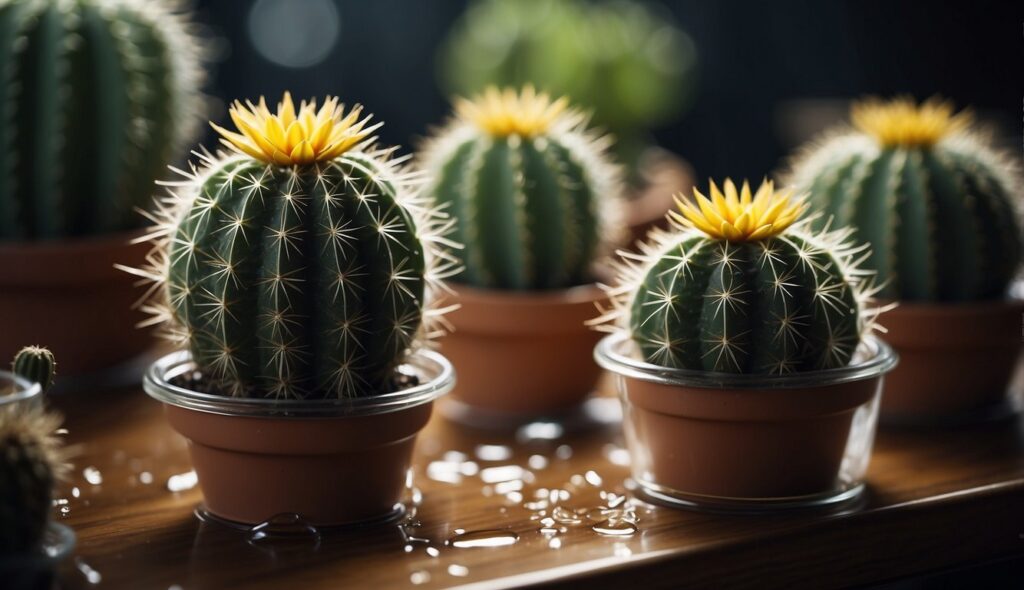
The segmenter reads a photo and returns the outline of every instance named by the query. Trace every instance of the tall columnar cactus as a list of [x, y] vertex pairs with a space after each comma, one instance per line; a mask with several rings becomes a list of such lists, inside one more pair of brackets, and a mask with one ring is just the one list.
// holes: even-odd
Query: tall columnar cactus
[[1021, 228], [1016, 208], [1021, 194], [1015, 167], [1008, 158], [996, 153], [984, 138], [970, 130], [970, 116], [964, 112], [954, 115], [952, 105], [933, 99], [918, 105], [906, 98], [885, 103], [868, 99], [852, 109], [853, 130], [836, 131], [808, 149], [794, 163], [791, 182], [810, 193], [812, 206], [822, 212], [819, 223], [831, 219], [835, 225], [856, 227], [856, 237], [873, 247], [865, 266], [876, 270], [886, 298], [914, 301], [960, 301], [1002, 297], [1021, 262]]
[[712, 182], [709, 199], [694, 189], [696, 204], [680, 201], [681, 213], [671, 212], [671, 231], [656, 230], [640, 254], [623, 254], [618, 286], [612, 292], [615, 306], [605, 318], [628, 330], [646, 360], [665, 367], [732, 373], [786, 373], [846, 366], [875, 314], [864, 306], [871, 293], [865, 273], [857, 269], [854, 258], [865, 249], [849, 243], [849, 231], [811, 233], [805, 221], [797, 221], [807, 206], [788, 191], [777, 192], [767, 180], [754, 193], [745, 182], [740, 189], [727, 179], [722, 191]]
[[0, 407], [0, 556], [38, 551], [52, 507], [53, 487], [66, 470], [61, 444], [55, 433], [60, 423], [60, 417], [45, 412], [39, 407], [16, 406], [12, 407]]
[[39, 383], [44, 393], [52, 385], [56, 370], [56, 363], [53, 353], [46, 348], [35, 346], [27, 346], [17, 353], [12, 364], [12, 372], [34, 383]]
[[474, 101], [458, 100], [454, 119], [431, 139], [420, 153], [421, 164], [432, 179], [427, 193], [456, 220], [452, 238], [466, 247], [456, 253], [465, 270], [455, 280], [482, 287], [517, 290], [561, 288], [592, 281], [591, 266], [616, 235], [615, 208], [621, 193], [619, 170], [607, 157], [608, 140], [586, 129], [586, 118], [569, 107], [566, 99], [552, 100], [528, 86], [520, 92], [490, 88]]
[[193, 26], [172, 0], [0, 0], [0, 240], [29, 240], [85, 235], [128, 229], [141, 220], [133, 209], [150, 205], [153, 181], [162, 175], [166, 166], [197, 131], [203, 99], [198, 90], [204, 76], [201, 67], [202, 43], [191, 31]]
[[425, 306], [432, 301], [431, 292], [456, 264], [436, 248], [447, 228], [444, 216], [424, 206], [414, 190], [418, 176], [401, 170], [390, 149], [378, 149], [370, 135], [379, 125], [370, 125], [358, 105], [348, 111], [332, 97], [317, 110], [315, 102], [302, 103], [298, 111], [287, 93], [273, 114], [261, 98], [259, 105], [235, 103], [230, 112], [239, 133], [214, 126], [235, 154], [205, 155], [165, 205], [165, 236], [159, 238], [151, 270], [136, 271], [158, 282], [166, 306], [154, 306], [158, 320], [170, 320], [170, 332], [186, 344], [205, 375], [235, 395], [290, 397], [342, 397], [383, 393], [410, 348], [430, 329], [424, 327]]

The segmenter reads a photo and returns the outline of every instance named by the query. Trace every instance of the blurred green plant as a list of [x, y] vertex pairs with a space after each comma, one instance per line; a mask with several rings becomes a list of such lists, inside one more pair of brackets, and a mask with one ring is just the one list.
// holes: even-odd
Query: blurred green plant
[[588, 0], [476, 0], [456, 22], [438, 52], [441, 83], [446, 91], [464, 96], [476, 93], [489, 85], [520, 87], [528, 83], [555, 95], [565, 95], [582, 108], [592, 111], [595, 124], [615, 134], [619, 159], [633, 170], [642, 151], [650, 142], [649, 129], [676, 119], [691, 102], [695, 91], [696, 53], [692, 39], [676, 25], [670, 16], [650, 5], [623, 0], [593, 2]]

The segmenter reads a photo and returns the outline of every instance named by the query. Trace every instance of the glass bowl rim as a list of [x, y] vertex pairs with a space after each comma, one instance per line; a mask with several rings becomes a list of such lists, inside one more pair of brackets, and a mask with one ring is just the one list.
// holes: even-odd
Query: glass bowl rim
[[759, 374], [738, 374], [686, 369], [667, 368], [634, 358], [623, 348], [634, 345], [626, 332], [617, 332], [602, 338], [595, 348], [594, 357], [599, 366], [611, 372], [628, 377], [661, 384], [712, 389], [776, 389], [813, 387], [853, 382], [881, 376], [893, 369], [898, 364], [899, 356], [888, 343], [874, 335], [865, 336], [857, 349], [867, 351], [869, 356], [861, 361], [842, 367], [779, 375]]
[[320, 418], [364, 416], [394, 412], [431, 402], [450, 391], [454, 387], [455, 371], [450, 362], [438, 352], [423, 349], [410, 354], [401, 366], [410, 367], [423, 379], [420, 384], [394, 392], [374, 396], [322, 399], [284, 399], [249, 397], [233, 397], [200, 392], [173, 384], [169, 381], [182, 373], [196, 368], [190, 352], [186, 350], [170, 353], [153, 362], [143, 376], [143, 388], [148, 395], [160, 402], [181, 408], [222, 415], [272, 418]]
[[40, 384], [31, 382], [24, 378], [12, 372], [8, 371], [0, 370], [0, 382], [7, 381], [13, 384], [16, 388], [16, 392], [11, 394], [4, 395], [0, 395], [0, 407], [10, 404], [12, 405], [17, 403], [35, 398], [42, 394], [42, 389]]

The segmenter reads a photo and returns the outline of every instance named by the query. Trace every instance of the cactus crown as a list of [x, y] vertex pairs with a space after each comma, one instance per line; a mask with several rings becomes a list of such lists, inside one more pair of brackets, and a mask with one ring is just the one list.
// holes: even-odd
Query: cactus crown
[[12, 372], [34, 383], [39, 383], [44, 393], [52, 385], [56, 370], [56, 361], [51, 351], [44, 347], [34, 346], [28, 346], [19, 351], [12, 362]]
[[851, 109], [851, 121], [856, 128], [873, 137], [884, 147], [926, 147], [934, 145], [944, 138], [964, 130], [970, 126], [973, 116], [969, 111], [954, 112], [954, 108], [951, 102], [935, 97], [930, 98], [919, 105], [910, 97], [901, 97], [886, 101], [872, 97], [855, 103]]
[[328, 97], [318, 111], [315, 100], [302, 102], [297, 113], [290, 93], [286, 91], [274, 114], [269, 110], [263, 97], [255, 104], [248, 100], [245, 106], [239, 101], [235, 101], [229, 112], [240, 133], [230, 131], [211, 122], [212, 127], [223, 136], [221, 141], [231, 149], [264, 162], [283, 166], [304, 165], [332, 160], [366, 140], [381, 124], [367, 126], [372, 114], [360, 119], [363, 107], [357, 104], [345, 115], [345, 107], [337, 97]]
[[510, 87], [500, 90], [494, 86], [490, 86], [481, 94], [471, 100], [463, 98], [456, 99], [455, 110], [460, 118], [473, 123], [487, 134], [496, 137], [504, 137], [516, 135], [526, 138], [532, 138], [547, 133], [555, 122], [565, 115], [569, 105], [568, 97], [563, 97], [553, 100], [545, 93], [538, 94], [532, 85], [527, 85], [519, 92]]
[[346, 115], [332, 98], [317, 112], [313, 102], [304, 103], [296, 113], [287, 94], [276, 115], [269, 115], [262, 100], [247, 113], [234, 112], [241, 133], [221, 132], [238, 154], [198, 154], [200, 162], [175, 183], [154, 218], [159, 223], [151, 238], [156, 243], [146, 269], [125, 269], [153, 283], [143, 308], [155, 315], [151, 323], [166, 325], [166, 336], [188, 348], [206, 380], [219, 391], [238, 396], [309, 397], [350, 397], [385, 393], [394, 385], [395, 369], [415, 349], [440, 332], [441, 314], [448, 310], [436, 308], [436, 292], [444, 288], [443, 279], [458, 271], [458, 264], [449, 251], [460, 247], [445, 237], [453, 222], [418, 194], [421, 175], [406, 170], [392, 148], [379, 148], [358, 106]]
[[776, 191], [772, 181], [764, 180], [756, 192], [752, 193], [749, 183], [745, 181], [739, 190], [731, 179], [725, 179], [723, 193], [714, 182], [710, 182], [710, 200], [695, 187], [693, 191], [697, 206], [683, 200], [680, 196], [676, 196], [676, 202], [682, 213], [671, 212], [672, 216], [682, 225], [700, 230], [712, 238], [723, 239], [735, 242], [754, 241], [780, 235], [806, 211], [807, 206], [803, 198], [794, 199], [792, 190]]
[[724, 195], [712, 186], [710, 200], [697, 193], [698, 208], [680, 202], [681, 213], [669, 213], [670, 230], [654, 230], [638, 253], [619, 252], [617, 284], [607, 288], [613, 306], [593, 322], [600, 329], [627, 332], [647, 361], [666, 367], [733, 373], [784, 373], [846, 366], [879, 311], [867, 305], [874, 293], [870, 272], [858, 268], [867, 248], [852, 243], [850, 230], [812, 232], [809, 219], [797, 219], [805, 209], [802, 198], [787, 190], [777, 192], [767, 179], [755, 193], [726, 181]]

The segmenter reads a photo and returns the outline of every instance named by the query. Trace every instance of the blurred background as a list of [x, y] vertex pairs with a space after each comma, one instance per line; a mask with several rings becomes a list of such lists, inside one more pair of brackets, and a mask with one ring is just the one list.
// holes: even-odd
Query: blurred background
[[645, 146], [658, 145], [688, 160], [699, 179], [726, 176], [759, 178], [777, 169], [793, 147], [846, 115], [849, 99], [867, 94], [909, 94], [921, 99], [939, 93], [960, 106], [969, 105], [997, 130], [1003, 142], [1020, 150], [1024, 63], [1021, 44], [1024, 2], [855, 1], [621, 0], [197, 0], [199, 19], [223, 39], [211, 92], [219, 101], [215, 116], [223, 119], [225, 99], [278, 95], [288, 88], [299, 98], [338, 93], [345, 102], [361, 102], [386, 124], [381, 134], [386, 142], [411, 148], [416, 139], [447, 116], [449, 96], [473, 92], [489, 82], [514, 83], [532, 80], [593, 110], [597, 122], [621, 139], [620, 156], [632, 166]]

